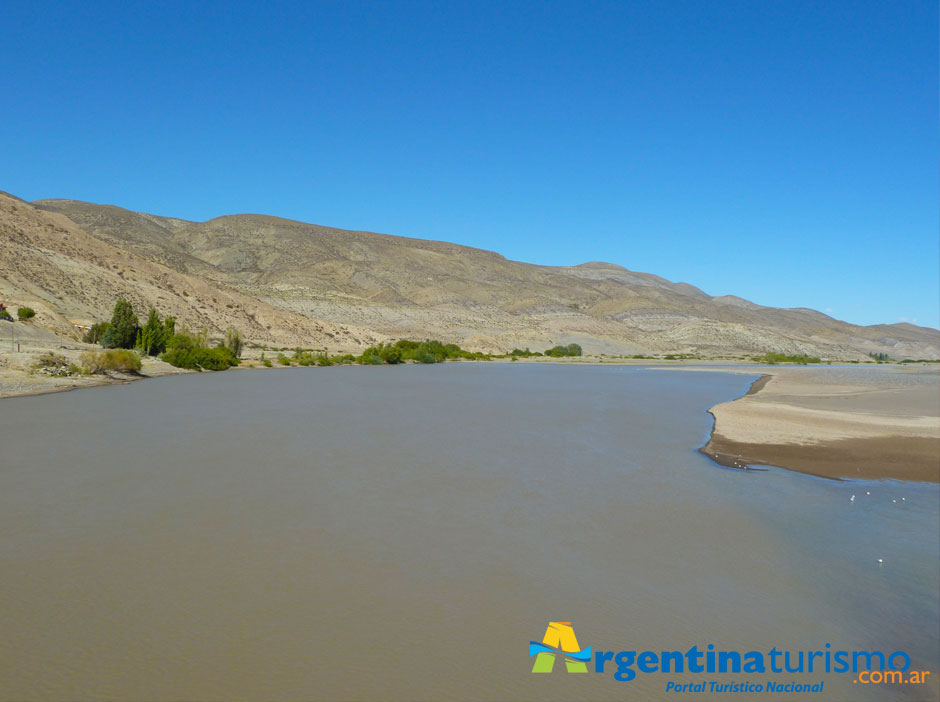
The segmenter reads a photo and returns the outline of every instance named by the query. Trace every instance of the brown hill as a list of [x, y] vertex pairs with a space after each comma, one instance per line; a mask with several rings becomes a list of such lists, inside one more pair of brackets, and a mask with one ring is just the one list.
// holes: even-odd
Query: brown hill
[[[447, 243], [326, 227], [261, 215], [224, 216], [204, 222], [192, 222], [70, 200], [45, 200], [17, 206], [44, 227], [43, 217], [66, 216], [56, 222], [107, 248], [110, 256], [151, 266], [145, 279], [120, 278], [140, 295], [144, 289], [169, 294], [159, 281], [171, 273], [207, 287], [199, 296], [240, 295], [237, 307], [259, 304], [268, 316], [279, 313], [282, 327], [255, 326], [254, 331], [291, 344], [311, 327], [314, 333], [305, 347], [336, 339], [336, 346], [368, 340], [367, 328], [377, 337], [441, 338], [472, 348], [495, 351], [576, 342], [595, 353], [685, 352], [712, 355], [764, 352], [809, 353], [831, 358], [864, 358], [868, 352], [884, 352], [895, 358], [940, 358], [940, 332], [910, 325], [854, 326], [812, 310], [766, 308], [733, 296], [712, 297], [693, 286], [599, 261], [568, 267], [539, 266], [508, 260], [496, 253]], [[187, 299], [177, 301], [206, 325], [213, 314], [229, 311], [228, 302], [202, 310]], [[84, 308], [100, 318], [113, 302], [110, 289]], [[211, 321], [216, 328], [248, 322], [230, 316]], [[73, 304], [71, 288], [58, 305]], [[103, 269], [109, 273], [115, 269], [106, 261]]]
[[240, 329], [248, 340], [270, 344], [346, 347], [355, 348], [379, 338], [362, 330], [301, 315], [277, 308], [233, 290], [220, 287], [199, 278], [149, 260], [90, 235], [65, 216], [39, 208], [0, 192], [0, 299], [15, 306], [26, 305], [37, 310], [37, 323], [56, 332], [75, 337], [78, 333], [77, 326], [108, 318], [116, 299], [122, 297], [130, 301], [140, 316], [152, 307], [177, 318], [180, 324], [196, 331], [206, 326], [213, 334], [220, 334], [229, 326]]

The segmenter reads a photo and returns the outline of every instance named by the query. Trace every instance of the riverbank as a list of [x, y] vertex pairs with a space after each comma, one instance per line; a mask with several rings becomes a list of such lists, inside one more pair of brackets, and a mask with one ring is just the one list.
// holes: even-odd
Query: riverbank
[[760, 369], [763, 374], [743, 397], [711, 408], [715, 423], [709, 442], [699, 450], [723, 465], [740, 468], [756, 465], [770, 465], [828, 478], [891, 479], [940, 483], [940, 374], [934, 369], [884, 367], [858, 368], [826, 367], [787, 367]]
[[142, 359], [141, 373], [79, 374], [55, 375], [36, 368], [38, 359], [49, 354], [59, 357], [69, 364], [80, 365], [81, 353], [91, 350], [101, 350], [101, 347], [60, 338], [50, 334], [44, 336], [36, 335], [24, 338], [18, 345], [0, 350], [0, 398], [5, 398], [62, 392], [82, 388], [116, 384], [123, 384], [147, 378], [194, 372], [174, 367], [155, 358], [146, 357]]

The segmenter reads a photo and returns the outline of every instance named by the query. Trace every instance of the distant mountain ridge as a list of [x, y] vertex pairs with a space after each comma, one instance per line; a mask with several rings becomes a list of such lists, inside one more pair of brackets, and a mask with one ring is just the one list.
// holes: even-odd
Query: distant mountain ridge
[[[940, 358], [940, 331], [904, 324], [860, 326], [836, 320], [816, 310], [767, 308], [732, 295], [713, 297], [693, 286], [601, 261], [554, 268], [512, 261], [497, 253], [450, 243], [339, 229], [255, 214], [222, 216], [200, 223], [72, 200], [42, 200], [28, 205], [40, 230], [44, 217], [63, 216], [88, 238], [231, 296], [236, 294], [283, 315], [298, 325], [319, 325], [335, 336], [314, 335], [308, 345], [357, 346], [374, 339], [435, 337], [483, 351], [506, 351], [516, 347], [540, 348], [560, 343], [580, 343], [588, 353], [692, 353], [710, 356], [755, 354], [770, 351], [811, 354], [840, 359], [865, 359], [869, 352], [885, 353], [894, 358]], [[275, 338], [279, 332], [245, 330]], [[0, 295], [4, 276], [0, 271]]]

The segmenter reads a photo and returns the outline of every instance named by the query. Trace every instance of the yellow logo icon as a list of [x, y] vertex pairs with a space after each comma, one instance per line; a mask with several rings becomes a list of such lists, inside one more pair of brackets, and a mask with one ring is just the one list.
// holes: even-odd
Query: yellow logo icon
[[581, 650], [576, 637], [571, 622], [549, 622], [548, 627], [541, 643], [534, 641], [530, 642], [530, 656], [536, 655], [532, 673], [552, 673], [556, 657], [563, 656], [568, 673], [588, 673], [587, 664], [591, 658], [591, 651], [590, 647]]

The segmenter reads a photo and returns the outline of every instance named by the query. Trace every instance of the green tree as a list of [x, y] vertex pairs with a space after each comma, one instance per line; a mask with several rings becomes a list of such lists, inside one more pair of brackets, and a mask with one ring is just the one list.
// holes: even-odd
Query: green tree
[[100, 343], [105, 333], [110, 326], [110, 322], [99, 322], [93, 324], [88, 330], [83, 337], [83, 342], [93, 344]]
[[107, 348], [132, 348], [135, 343], [139, 324], [138, 319], [130, 303], [123, 299], [118, 299], [115, 306], [111, 322], [102, 339], [102, 345]]
[[580, 357], [582, 354], [582, 348], [579, 344], [573, 343], [567, 346], [567, 355], [569, 356], [576, 357], [574, 356]]
[[35, 316], [35, 312], [32, 308], [28, 307], [19, 307], [17, 313], [20, 320], [26, 320], [31, 318]]
[[157, 356], [165, 350], [167, 338], [165, 326], [154, 309], [150, 309], [147, 321], [140, 331], [140, 340], [137, 346], [144, 355]]

